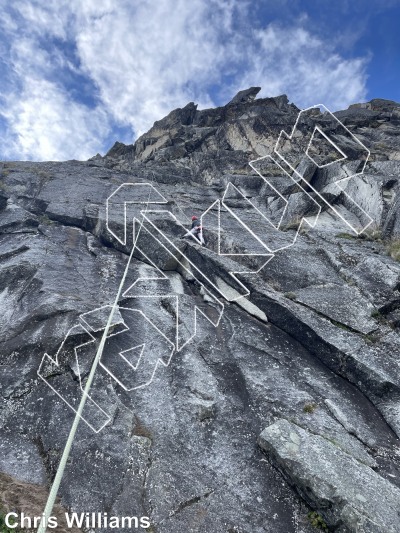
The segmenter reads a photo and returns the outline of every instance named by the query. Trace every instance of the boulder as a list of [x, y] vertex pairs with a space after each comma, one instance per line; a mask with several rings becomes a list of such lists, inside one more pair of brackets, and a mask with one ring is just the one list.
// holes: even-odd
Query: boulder
[[335, 443], [317, 435], [313, 434], [286, 420], [280, 419], [260, 433], [259, 445], [301, 495], [322, 515], [328, 525], [335, 528], [335, 531], [372, 533], [387, 532], [395, 533], [398, 529], [399, 518], [400, 490], [388, 481], [381, 478], [374, 470], [358, 461], [350, 455], [343, 452]]

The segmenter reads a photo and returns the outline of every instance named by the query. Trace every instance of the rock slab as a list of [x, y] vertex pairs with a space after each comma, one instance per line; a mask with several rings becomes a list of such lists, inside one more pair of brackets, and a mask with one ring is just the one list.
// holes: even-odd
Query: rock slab
[[377, 474], [374, 470], [345, 453], [334, 444], [321, 436], [315, 435], [284, 419], [281, 419], [263, 430], [259, 438], [259, 444], [269, 457], [297, 489], [301, 496], [309, 502], [311, 506], [319, 511], [328, 525], [334, 527], [335, 531], [371, 533], [394, 533], [399, 531], [400, 515], [400, 490]]

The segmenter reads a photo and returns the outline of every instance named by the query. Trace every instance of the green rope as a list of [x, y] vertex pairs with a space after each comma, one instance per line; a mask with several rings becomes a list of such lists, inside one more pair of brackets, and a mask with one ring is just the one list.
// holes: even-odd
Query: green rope
[[[56, 474], [48, 498], [41, 522], [37, 533], [46, 533], [48, 519], [52, 512], [66, 465], [75, 436], [86, 401], [100, 360], [103, 352], [109, 329], [111, 325], [126, 278], [135, 247], [134, 245], [131, 252], [111, 311], [94, 360], [85, 388], [74, 419]], [[137, 237], [141, 228], [140, 226]]]

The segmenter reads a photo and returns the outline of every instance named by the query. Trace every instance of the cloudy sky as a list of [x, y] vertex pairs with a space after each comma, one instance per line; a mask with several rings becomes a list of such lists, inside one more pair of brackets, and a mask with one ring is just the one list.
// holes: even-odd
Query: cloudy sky
[[171, 110], [194, 100], [202, 108], [226, 104], [238, 90], [255, 85], [263, 87], [260, 96], [274, 96], [284, 93], [300, 108], [323, 102], [331, 111], [346, 108], [349, 104], [379, 97], [400, 101], [400, 35], [398, 24], [400, 17], [400, 0], [224, 0], [0, 0], [0, 159], [51, 160], [86, 159], [98, 153], [104, 154], [116, 140], [130, 143]]

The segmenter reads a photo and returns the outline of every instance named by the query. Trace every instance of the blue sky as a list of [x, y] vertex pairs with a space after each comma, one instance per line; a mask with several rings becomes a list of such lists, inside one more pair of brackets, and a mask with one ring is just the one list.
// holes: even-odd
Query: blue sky
[[260, 96], [274, 96], [284, 93], [300, 108], [322, 103], [332, 111], [345, 108], [352, 103], [379, 97], [400, 101], [400, 30], [400, 0], [252, 0], [14, 0], [0, 7], [0, 159], [50, 160], [85, 159], [99, 152], [104, 154], [116, 140], [130, 143], [173, 109], [194, 100], [202, 108], [226, 104], [238, 90], [255, 85], [263, 87]]

